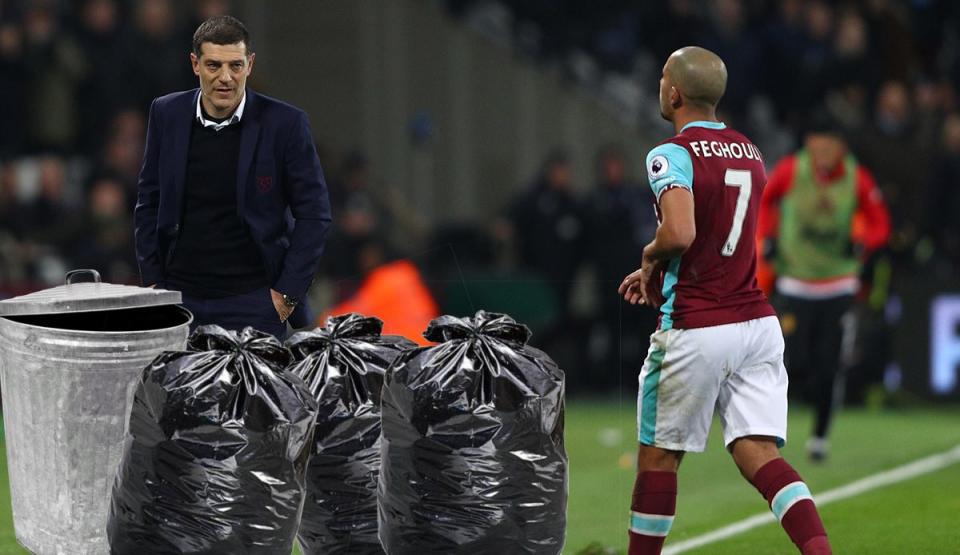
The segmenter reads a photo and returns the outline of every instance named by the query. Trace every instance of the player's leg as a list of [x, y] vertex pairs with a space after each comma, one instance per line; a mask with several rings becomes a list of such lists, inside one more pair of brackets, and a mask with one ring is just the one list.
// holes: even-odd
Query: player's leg
[[814, 385], [816, 372], [814, 353], [814, 336], [817, 324], [815, 310], [816, 306], [814, 301], [791, 296], [780, 293], [776, 298], [776, 306], [785, 343], [785, 361], [793, 386], [793, 395], [799, 393], [804, 402], [813, 404], [817, 397]]
[[641, 444], [638, 449], [637, 474], [632, 495], [629, 535], [629, 555], [660, 554], [666, 536], [670, 529], [675, 515], [677, 488], [677, 471], [683, 455], [683, 451], [674, 451]]
[[809, 490], [798, 473], [780, 455], [776, 437], [749, 436], [734, 440], [729, 447], [735, 462], [743, 475], [762, 495], [792, 541], [804, 555], [816, 555], [831, 554], [831, 549], [824, 527]]
[[816, 394], [815, 411], [814, 434], [807, 446], [808, 453], [813, 461], [825, 459], [827, 452], [827, 438], [835, 409], [840, 401], [838, 392], [842, 391], [841, 352], [845, 334], [843, 320], [852, 305], [852, 297], [848, 295], [818, 301], [818, 323], [814, 337], [814, 346], [816, 374], [815, 389]]
[[651, 337], [650, 349], [639, 378], [638, 413], [639, 443], [637, 476], [632, 497], [629, 533], [629, 555], [658, 555], [674, 520], [677, 488], [677, 470], [684, 451], [702, 451], [705, 447], [720, 380], [721, 362], [716, 360], [716, 352], [722, 350], [723, 340], [705, 341], [701, 330], [668, 330], [655, 332]]
[[803, 553], [811, 554], [831, 553], [822, 523], [806, 486], [798, 474], [781, 456], [778, 448], [785, 441], [787, 417], [787, 377], [783, 362], [783, 338], [776, 318], [770, 317], [737, 324], [742, 334], [739, 342], [734, 344], [743, 355], [736, 368], [721, 385], [717, 405], [724, 431], [724, 440], [742, 474], [760, 491], [792, 540]]

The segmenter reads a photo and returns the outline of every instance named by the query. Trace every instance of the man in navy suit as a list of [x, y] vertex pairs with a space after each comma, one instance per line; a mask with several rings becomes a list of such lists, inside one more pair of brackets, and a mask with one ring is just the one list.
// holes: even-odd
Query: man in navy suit
[[201, 23], [194, 36], [190, 60], [201, 87], [156, 98], [150, 109], [145, 155], [138, 183], [138, 201], [135, 211], [136, 247], [142, 283], [183, 292], [183, 305], [194, 314], [194, 325], [219, 324], [231, 330], [251, 326], [281, 338], [286, 334], [288, 318], [294, 327], [305, 327], [310, 319], [303, 301], [316, 271], [331, 220], [328, 194], [306, 113], [294, 107], [245, 88], [254, 63], [248, 32], [242, 23], [231, 16], [218, 16]]

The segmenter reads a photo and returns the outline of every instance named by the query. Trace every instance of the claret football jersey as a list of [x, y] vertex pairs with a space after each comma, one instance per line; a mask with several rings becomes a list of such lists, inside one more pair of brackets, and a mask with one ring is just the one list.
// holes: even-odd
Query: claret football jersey
[[668, 189], [679, 187], [692, 191], [695, 210], [696, 237], [689, 249], [681, 256], [670, 261], [663, 277], [662, 290], [665, 301], [661, 308], [660, 329], [699, 328], [746, 321], [776, 314], [757, 284], [755, 238], [758, 212], [766, 177], [761, 152], [746, 136], [718, 122], [698, 121], [687, 124], [678, 134], [652, 149], [646, 159], [649, 181], [657, 200], [658, 218], [660, 197]]

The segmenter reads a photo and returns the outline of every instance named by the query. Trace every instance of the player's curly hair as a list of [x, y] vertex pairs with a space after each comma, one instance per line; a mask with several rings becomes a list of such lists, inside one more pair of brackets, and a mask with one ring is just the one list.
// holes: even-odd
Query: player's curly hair
[[200, 24], [193, 36], [192, 51], [199, 58], [201, 54], [201, 45], [206, 42], [221, 45], [235, 44], [241, 42], [245, 44], [247, 53], [252, 52], [249, 34], [244, 24], [233, 16], [224, 15], [212, 17]]

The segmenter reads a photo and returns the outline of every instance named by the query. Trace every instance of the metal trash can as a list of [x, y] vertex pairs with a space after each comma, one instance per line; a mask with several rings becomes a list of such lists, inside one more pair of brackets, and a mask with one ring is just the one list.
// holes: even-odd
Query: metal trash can
[[[38, 555], [109, 554], [106, 532], [109, 498], [120, 457], [134, 389], [144, 367], [162, 351], [184, 349], [192, 315], [179, 305], [182, 295], [178, 292], [103, 283], [95, 270], [76, 270], [67, 274], [66, 285], [0, 301], [0, 370], [7, 455], [16, 538], [24, 547]], [[73, 283], [74, 276], [91, 273], [94, 282]]]

